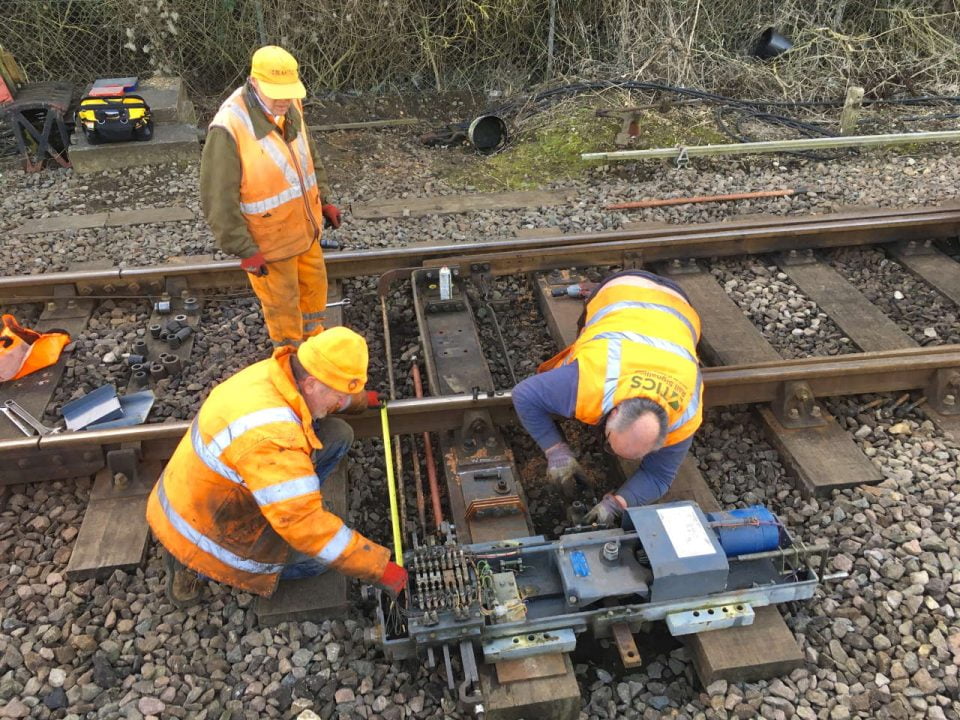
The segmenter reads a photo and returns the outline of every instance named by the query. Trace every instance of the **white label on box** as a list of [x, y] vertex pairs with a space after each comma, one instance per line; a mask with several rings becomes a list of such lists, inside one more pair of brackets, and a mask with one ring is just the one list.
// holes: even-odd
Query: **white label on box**
[[658, 509], [657, 513], [667, 533], [669, 539], [678, 558], [694, 557], [712, 554], [716, 552], [706, 531], [691, 505], [671, 508]]

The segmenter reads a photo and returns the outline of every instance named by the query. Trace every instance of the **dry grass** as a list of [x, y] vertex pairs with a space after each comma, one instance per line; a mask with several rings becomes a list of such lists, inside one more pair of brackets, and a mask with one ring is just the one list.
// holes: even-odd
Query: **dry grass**
[[[371, 91], [424, 88], [445, 89], [469, 85], [510, 91], [566, 76], [656, 80], [739, 96], [793, 99], [837, 98], [850, 83], [864, 86], [869, 97], [926, 93], [960, 93], [960, 16], [952, 0], [789, 0], [776, 3], [757, 0], [557, 0], [554, 78], [546, 78], [549, 7], [547, 0], [118, 0], [6, 0], [0, 19], [0, 36], [36, 80], [65, 77], [83, 80], [112, 73], [160, 71], [182, 73], [196, 93], [221, 94], [244, 76], [251, 51], [263, 41], [285, 45], [301, 60], [308, 85], [317, 94], [329, 89]], [[754, 60], [747, 53], [760, 30], [774, 24], [796, 44], [793, 50], [772, 63]]]

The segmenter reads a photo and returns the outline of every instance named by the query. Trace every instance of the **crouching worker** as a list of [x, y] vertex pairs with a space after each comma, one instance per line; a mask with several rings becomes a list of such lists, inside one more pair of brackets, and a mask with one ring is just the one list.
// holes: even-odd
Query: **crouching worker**
[[180, 608], [199, 599], [201, 577], [210, 579], [264, 596], [271, 596], [280, 580], [318, 575], [330, 568], [381, 587], [396, 596], [406, 585], [407, 572], [389, 559], [390, 551], [347, 527], [342, 519], [325, 509], [321, 490], [324, 482], [350, 448], [354, 436], [350, 424], [329, 415], [350, 406], [365, 406], [368, 352], [364, 338], [349, 329], [337, 327], [307, 339], [297, 350], [287, 347], [277, 349], [272, 357], [245, 368], [216, 387], [206, 399], [150, 495], [146, 516], [153, 533], [166, 550], [168, 598]]
[[605, 450], [623, 459], [640, 461], [639, 469], [614, 493], [608, 494], [585, 516], [585, 522], [616, 524], [626, 507], [650, 504], [667, 492], [702, 420], [701, 400], [702, 382], [695, 350], [700, 336], [700, 319], [680, 288], [669, 280], [644, 271], [625, 271], [609, 276], [592, 291], [580, 320], [580, 332], [573, 344], [540, 366], [537, 374], [517, 384], [512, 394], [514, 406], [525, 428], [546, 453], [548, 479], [558, 485], [569, 499], [577, 495], [577, 479], [587, 476], [552, 419], [552, 415], [576, 419], [602, 430]]

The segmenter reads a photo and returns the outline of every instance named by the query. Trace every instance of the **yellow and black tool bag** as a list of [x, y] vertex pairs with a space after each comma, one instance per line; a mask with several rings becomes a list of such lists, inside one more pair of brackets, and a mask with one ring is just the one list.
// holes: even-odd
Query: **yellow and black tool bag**
[[85, 136], [90, 144], [130, 141], [141, 141], [150, 140], [153, 135], [153, 124], [149, 107], [141, 96], [125, 94], [108, 96], [86, 96], [81, 100], [77, 113], [77, 122], [82, 128]]

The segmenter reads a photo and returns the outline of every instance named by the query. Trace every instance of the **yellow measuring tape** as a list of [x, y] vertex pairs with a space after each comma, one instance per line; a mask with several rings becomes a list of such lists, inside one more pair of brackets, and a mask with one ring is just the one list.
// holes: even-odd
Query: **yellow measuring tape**
[[399, 511], [395, 483], [394, 466], [390, 439], [391, 437], [386, 405], [382, 404], [380, 408], [388, 489], [394, 546], [395, 562], [403, 567], [402, 540], [400, 526]]

